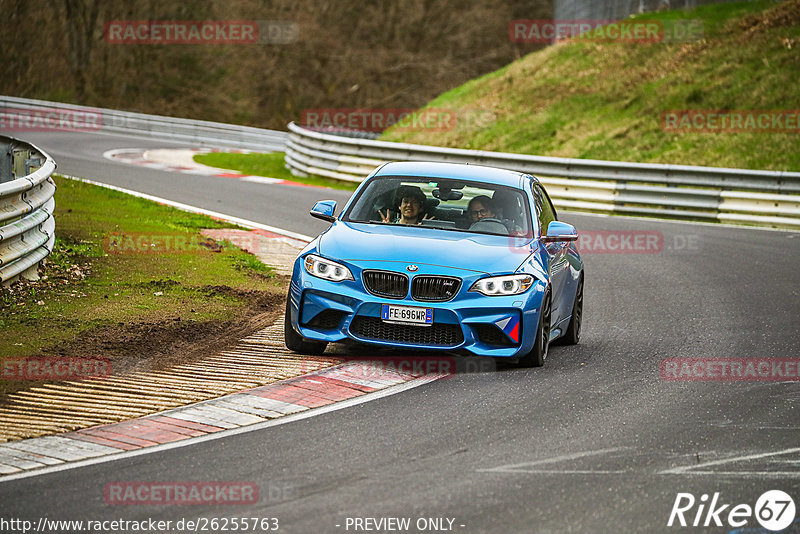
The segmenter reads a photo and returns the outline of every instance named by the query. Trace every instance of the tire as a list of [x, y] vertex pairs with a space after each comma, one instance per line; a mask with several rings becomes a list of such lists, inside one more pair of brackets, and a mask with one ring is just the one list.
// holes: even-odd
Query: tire
[[583, 311], [583, 273], [579, 279], [574, 303], [572, 316], [565, 334], [557, 340], [560, 345], [574, 345], [579, 343], [581, 331]]
[[549, 290], [545, 292], [542, 301], [542, 312], [541, 310], [534, 346], [530, 352], [520, 358], [518, 361], [518, 367], [539, 367], [543, 366], [549, 350], [550, 321], [551, 317], [551, 302]]
[[284, 329], [285, 345], [290, 350], [301, 354], [312, 355], [321, 355], [325, 350], [328, 342], [311, 341], [298, 334], [294, 329], [291, 323], [290, 314], [289, 297], [287, 296], [286, 310], [285, 314]]

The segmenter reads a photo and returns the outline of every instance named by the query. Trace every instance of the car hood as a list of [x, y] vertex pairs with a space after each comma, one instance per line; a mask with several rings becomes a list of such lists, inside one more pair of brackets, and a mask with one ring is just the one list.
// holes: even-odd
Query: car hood
[[347, 223], [338, 221], [320, 237], [319, 250], [321, 254], [332, 259], [339, 259], [352, 262], [367, 261], [395, 261], [407, 263], [435, 265], [475, 272], [486, 273], [514, 272], [529, 255], [529, 244], [534, 240], [492, 235], [474, 234], [423, 227], [412, 227], [358, 223]]

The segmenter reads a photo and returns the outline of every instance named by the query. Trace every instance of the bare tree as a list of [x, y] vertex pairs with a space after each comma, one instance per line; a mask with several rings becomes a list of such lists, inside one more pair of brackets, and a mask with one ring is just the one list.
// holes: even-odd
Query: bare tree
[[66, 35], [68, 46], [68, 58], [75, 82], [75, 91], [77, 99], [83, 99], [86, 94], [88, 79], [87, 75], [90, 65], [92, 50], [95, 43], [95, 33], [99, 8], [99, 3], [103, 0], [63, 0], [64, 4]]

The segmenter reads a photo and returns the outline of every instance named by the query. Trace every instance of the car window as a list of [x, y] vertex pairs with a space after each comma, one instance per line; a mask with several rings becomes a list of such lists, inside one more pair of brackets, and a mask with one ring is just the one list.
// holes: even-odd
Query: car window
[[534, 196], [539, 224], [540, 234], [545, 235], [550, 222], [557, 220], [555, 211], [549, 198], [543, 188], [539, 184], [535, 184], [535, 194]]
[[[432, 227], [456, 231], [505, 235], [528, 235], [532, 233], [529, 212], [524, 192], [514, 188], [479, 182], [423, 177], [376, 177], [366, 184], [342, 218], [343, 221], [379, 224], [407, 224], [411, 226]], [[403, 200], [413, 196], [421, 200], [422, 214], [410, 223], [405, 223], [401, 207]]]

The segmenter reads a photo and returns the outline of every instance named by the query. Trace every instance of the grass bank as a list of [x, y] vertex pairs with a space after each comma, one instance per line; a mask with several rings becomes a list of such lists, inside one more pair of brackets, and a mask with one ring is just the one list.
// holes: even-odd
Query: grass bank
[[719, 4], [699, 7], [693, 10], [650, 13], [637, 17], [644, 20], [693, 20], [702, 22], [704, 38], [693, 42], [673, 43], [563, 42], [528, 55], [499, 70], [448, 91], [429, 103], [426, 108], [453, 110], [457, 118], [467, 117], [473, 120], [456, 120], [454, 128], [444, 131], [420, 128], [387, 130], [381, 140], [540, 155], [622, 161], [647, 162], [800, 171], [800, 131], [776, 132], [766, 129], [744, 133], [727, 130], [699, 131], [671, 131], [662, 124], [662, 115], [671, 111], [726, 111], [793, 110], [796, 116], [800, 105], [797, 82], [800, 77], [800, 0], [786, 2], [762, 1]]
[[[47, 355], [111, 358], [116, 371], [144, 365], [150, 368], [191, 358], [194, 353], [210, 351], [216, 344], [236, 341], [261, 324], [252, 317], [275, 318], [282, 310], [284, 291], [282, 279], [251, 255], [226, 242], [217, 242], [201, 236], [200, 229], [233, 227], [228, 224], [100, 187], [56, 176], [56, 243], [39, 282], [23, 282], [0, 289], [0, 359]], [[0, 397], [31, 385], [27, 382], [1, 380]]]
[[345, 190], [354, 190], [357, 184], [320, 177], [298, 177], [291, 174], [289, 170], [285, 168], [284, 153], [253, 153], [247, 154], [219, 152], [194, 155], [195, 162], [214, 167], [235, 170], [245, 174], [275, 178], [324, 187], [328, 187]]

